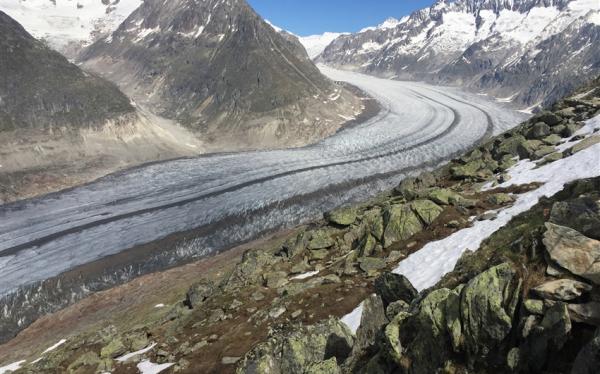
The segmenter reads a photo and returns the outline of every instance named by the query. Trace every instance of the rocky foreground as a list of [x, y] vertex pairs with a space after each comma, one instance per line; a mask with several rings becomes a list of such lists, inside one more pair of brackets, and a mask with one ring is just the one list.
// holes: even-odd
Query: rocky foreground
[[[600, 110], [600, 88], [587, 86], [584, 93], [558, 103], [552, 112], [541, 113], [516, 128], [493, 139], [439, 169], [405, 180], [393, 191], [358, 206], [347, 207], [326, 214], [324, 219], [246, 251], [240, 262], [222, 274], [200, 273], [195, 283], [171, 306], [158, 305], [151, 313], [104, 318], [100, 325], [69, 338], [59, 346], [19, 364], [21, 372], [118, 373], [142, 372], [149, 367], [167, 372], [310, 373], [554, 372], [597, 373], [600, 365], [600, 178], [575, 181], [551, 198], [543, 198], [531, 209], [519, 215], [484, 241], [476, 252], [465, 252], [453, 269], [431, 288], [417, 290], [406, 277], [391, 272], [403, 259], [435, 241], [440, 240], [480, 222], [497, 220], [499, 213], [517, 203], [520, 196], [540, 188], [540, 183], [505, 186], [522, 160], [531, 160], [538, 168], [597, 149], [598, 133], [576, 134]], [[362, 301], [362, 313], [356, 333], [338, 318], [350, 312]], [[7, 357], [18, 357], [4, 346], [0, 350]], [[430, 264], [422, 263], [424, 273]], [[172, 284], [175, 293], [180, 285]]]

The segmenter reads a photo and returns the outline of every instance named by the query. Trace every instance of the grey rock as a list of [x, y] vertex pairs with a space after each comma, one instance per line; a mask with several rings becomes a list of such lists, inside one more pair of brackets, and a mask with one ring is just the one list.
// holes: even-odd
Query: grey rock
[[397, 301], [400, 300], [410, 304], [415, 297], [417, 296], [418, 292], [407, 278], [402, 275], [389, 272], [385, 272], [376, 279], [374, 283], [375, 291], [382, 299], [385, 306]]
[[211, 297], [214, 292], [215, 288], [214, 283], [209, 280], [203, 280], [192, 285], [186, 294], [186, 298], [185, 303], [189, 308], [195, 308], [198, 306], [203, 304], [207, 299]]
[[600, 365], [600, 328], [597, 329], [593, 339], [584, 346], [577, 355], [573, 364], [571, 374], [596, 374]]
[[600, 302], [592, 301], [587, 303], [581, 304], [569, 304], [568, 309], [571, 319], [577, 322], [584, 323], [600, 327]]
[[590, 280], [596, 284], [600, 284], [600, 241], [588, 238], [576, 231], [567, 227], [556, 225], [552, 223], [546, 223], [546, 233], [545, 231], [543, 242], [551, 259], [559, 265], [574, 274]]
[[591, 286], [585, 283], [569, 279], [560, 279], [548, 282], [547, 282], [532, 289], [533, 293], [542, 298], [561, 301], [570, 301], [576, 299], [589, 292], [592, 288]]

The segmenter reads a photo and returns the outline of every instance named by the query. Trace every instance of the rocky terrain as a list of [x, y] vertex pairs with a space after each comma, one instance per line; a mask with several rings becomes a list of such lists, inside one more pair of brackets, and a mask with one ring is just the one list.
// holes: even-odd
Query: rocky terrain
[[96, 42], [81, 53], [79, 59], [85, 68], [96, 72], [116, 83], [140, 105], [149, 108], [156, 114], [179, 122], [205, 142], [208, 148], [219, 151], [305, 145], [332, 134], [345, 122], [344, 117], [360, 110], [361, 102], [354, 94], [324, 77], [308, 57], [295, 38], [290, 38], [277, 32], [268, 24], [243, 0], [226, 1], [220, 0], [195, 1], [191, 0], [162, 1], [147, 0], [135, 11], [110, 35]]
[[329, 45], [317, 60], [330, 65], [402, 80], [424, 80], [464, 86], [528, 110], [549, 105], [574, 90], [588, 78], [599, 74], [600, 51], [592, 46], [599, 44], [600, 26], [600, 5], [595, 0], [565, 0], [553, 1], [519, 0], [510, 1], [438, 0], [430, 8], [425, 8], [399, 20], [388, 21], [378, 27], [368, 28], [356, 34], [341, 36]]
[[[0, 349], [3, 363], [25, 372], [130, 373], [152, 368], [166, 372], [311, 373], [362, 372], [559, 372], [590, 373], [598, 367], [599, 285], [600, 172], [598, 165], [600, 92], [596, 81], [579, 94], [556, 104], [552, 112], [542, 112], [519, 126], [488, 141], [438, 169], [403, 180], [397, 188], [362, 204], [345, 207], [325, 214], [324, 219], [246, 247], [239, 262], [233, 254], [225, 263], [215, 259], [151, 276], [102, 293], [37, 322]], [[448, 239], [451, 245], [437, 255], [426, 253]], [[429, 260], [412, 263], [424, 252]], [[468, 245], [474, 252], [453, 250]], [[102, 307], [113, 311], [107, 320]], [[587, 175], [595, 178], [577, 180]]]

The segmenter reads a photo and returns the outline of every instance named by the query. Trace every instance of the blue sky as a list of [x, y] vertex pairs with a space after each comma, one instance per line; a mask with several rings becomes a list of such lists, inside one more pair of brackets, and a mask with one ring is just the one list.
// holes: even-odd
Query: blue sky
[[365, 27], [377, 25], [389, 17], [399, 18], [410, 13], [414, 10], [429, 6], [435, 0], [247, 0], [257, 12], [274, 24], [301, 36], [320, 34], [326, 31], [341, 32], [355, 32]]

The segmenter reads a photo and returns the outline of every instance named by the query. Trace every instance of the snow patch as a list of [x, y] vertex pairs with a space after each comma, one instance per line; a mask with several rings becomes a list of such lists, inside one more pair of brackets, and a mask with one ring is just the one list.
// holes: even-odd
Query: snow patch
[[342, 320], [340, 321], [347, 325], [354, 335], [360, 325], [363, 309], [363, 302], [361, 302], [361, 304], [351, 312], [340, 319]]
[[42, 354], [44, 354], [52, 351], [64, 344], [67, 340], [65, 339], [61, 339], [61, 340], [52, 346], [46, 349]]
[[137, 366], [141, 374], [157, 374], [169, 368], [175, 364], [173, 363], [157, 364], [153, 363], [148, 360], [143, 360], [145, 361], [140, 362]]
[[144, 354], [153, 349], [156, 345], [156, 343], [152, 343], [151, 345], [141, 350], [134, 352], [129, 353], [117, 358], [116, 360], [120, 362], [125, 362], [134, 357], [140, 355]]
[[15, 362], [5, 366], [1, 367], [0, 368], [0, 374], [4, 374], [12, 372], [18, 370], [26, 361], [27, 360], [23, 360], [21, 361]]
[[312, 277], [313, 276], [318, 274], [320, 272], [318, 271], [310, 271], [312, 272], [308, 272], [294, 276], [295, 277], [289, 278], [292, 280], [300, 280]]

